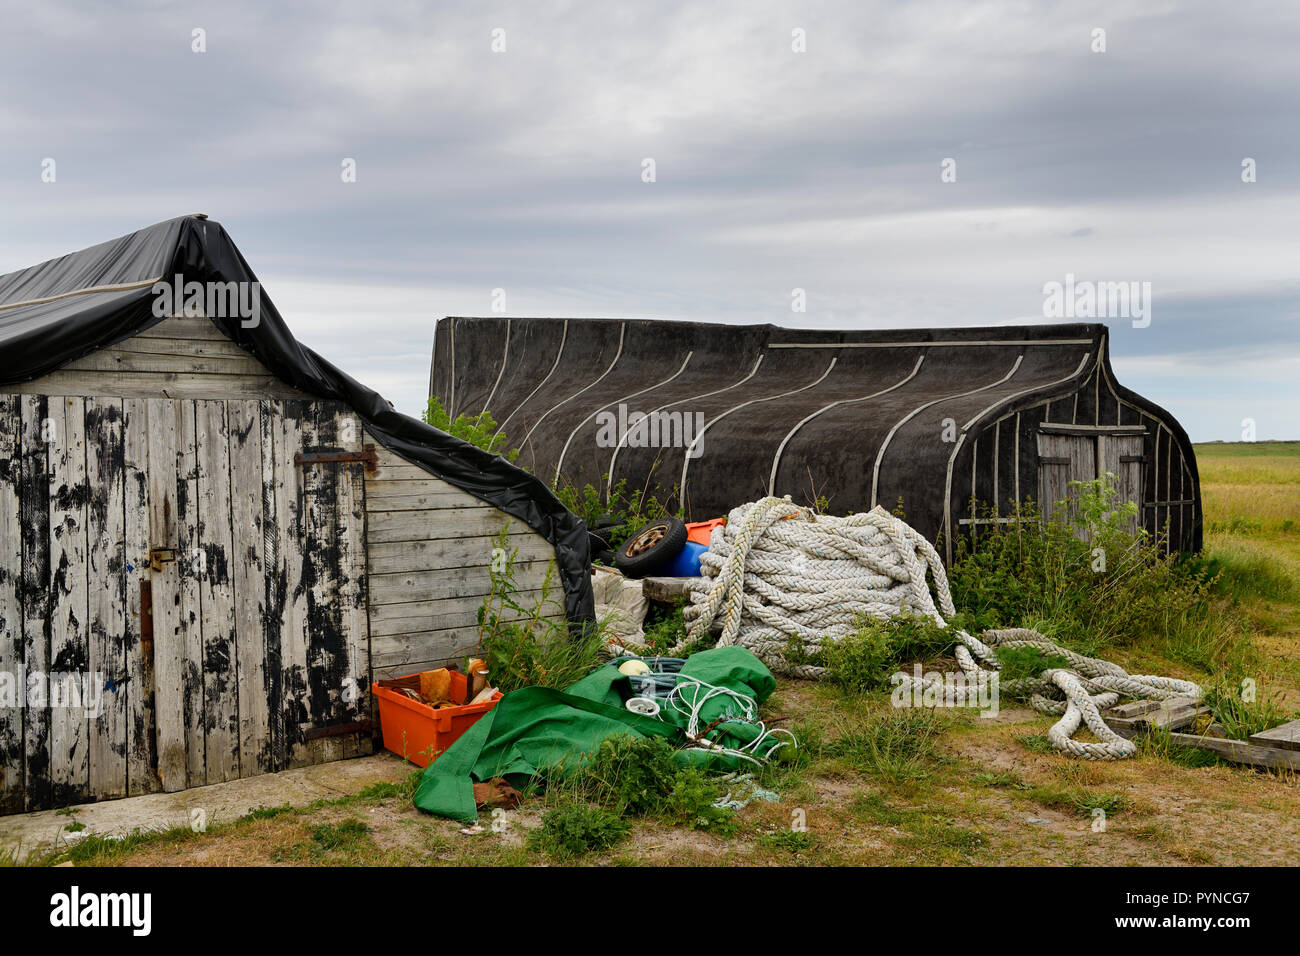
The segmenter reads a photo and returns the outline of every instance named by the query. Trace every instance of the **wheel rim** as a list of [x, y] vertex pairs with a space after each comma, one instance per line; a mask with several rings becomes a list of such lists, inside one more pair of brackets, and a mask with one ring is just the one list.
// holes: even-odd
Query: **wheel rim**
[[647, 528], [634, 537], [625, 550], [628, 557], [638, 557], [654, 547], [667, 533], [669, 527], [665, 524], [658, 524]]

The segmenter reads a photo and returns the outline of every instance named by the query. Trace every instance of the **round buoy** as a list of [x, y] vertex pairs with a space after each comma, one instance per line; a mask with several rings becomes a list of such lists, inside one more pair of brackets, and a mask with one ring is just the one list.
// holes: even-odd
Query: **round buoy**
[[646, 676], [652, 673], [650, 668], [643, 660], [637, 659], [631, 659], [621, 664], [618, 669], [619, 673], [628, 676]]

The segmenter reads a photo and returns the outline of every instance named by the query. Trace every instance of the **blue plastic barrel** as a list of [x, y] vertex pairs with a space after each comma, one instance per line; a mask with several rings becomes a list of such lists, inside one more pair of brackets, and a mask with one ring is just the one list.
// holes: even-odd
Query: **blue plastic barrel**
[[693, 577], [700, 576], [700, 556], [708, 551], [707, 547], [688, 540], [679, 554], [654, 572], [654, 576], [685, 577]]

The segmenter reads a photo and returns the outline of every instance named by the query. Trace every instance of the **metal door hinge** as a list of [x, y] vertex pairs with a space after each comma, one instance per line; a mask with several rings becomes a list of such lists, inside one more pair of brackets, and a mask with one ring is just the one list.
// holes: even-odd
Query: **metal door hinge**
[[155, 548], [150, 550], [150, 566], [153, 571], [161, 571], [164, 562], [176, 562], [176, 556], [175, 549], [169, 548]]

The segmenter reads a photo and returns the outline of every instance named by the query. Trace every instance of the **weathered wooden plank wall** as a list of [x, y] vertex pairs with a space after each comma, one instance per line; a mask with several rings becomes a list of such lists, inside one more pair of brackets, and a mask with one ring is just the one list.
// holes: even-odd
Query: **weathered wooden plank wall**
[[[174, 319], [0, 396], [0, 673], [93, 675], [98, 707], [0, 707], [0, 812], [44, 808], [82, 800], [181, 789], [371, 751], [372, 736], [353, 728], [372, 716], [371, 678], [455, 660], [477, 646], [476, 615], [488, 592], [498, 533], [506, 529], [523, 598], [538, 597], [553, 559], [552, 545], [525, 525], [383, 449], [344, 405], [314, 400], [278, 381], [204, 319]], [[376, 444], [379, 466], [368, 472], [363, 461], [326, 460]], [[563, 618], [563, 591], [555, 582], [549, 614]]]
[[148, 472], [148, 402], [140, 398], [123, 398], [122, 402], [124, 475], [123, 486], [124, 519], [123, 558], [127, 607], [122, 638], [126, 675], [126, 786], [130, 796], [150, 792], [158, 788], [156, 765], [156, 719], [154, 703], [154, 642], [145, 643], [145, 635], [154, 633], [152, 600], [146, 605], [144, 583], [148, 582], [147, 562], [150, 545], [150, 502]]
[[264, 500], [262, 430], [263, 421], [259, 404], [254, 401], [227, 401], [229, 444], [232, 542], [228, 560], [234, 596], [233, 610], [234, 642], [232, 666], [238, 685], [236, 707], [240, 777], [271, 770], [266, 659], [267, 646], [265, 622], [268, 605], [266, 562], [266, 539], [269, 535], [273, 555], [276, 532], [274, 511], [265, 508], [274, 504]]
[[88, 672], [88, 641], [86, 631], [88, 592], [86, 506], [85, 399], [67, 396], [51, 403], [50, 412], [55, 434], [49, 445], [51, 611], [50, 630], [50, 668], [51, 724], [50, 761], [55, 800], [62, 803], [83, 799], [89, 788], [89, 751], [85, 708], [75, 705], [80, 689], [77, 681]]
[[[149, 578], [152, 598], [152, 685], [155, 732], [156, 769], [162, 788], [170, 793], [186, 788], [188, 780], [184, 706], [184, 668], [183, 651], [187, 624], [180, 578], [174, 567], [160, 566], [159, 573], [149, 573], [149, 551], [137, 556], [142, 578]], [[172, 400], [154, 399], [147, 401], [145, 418], [132, 423], [143, 431], [147, 447], [146, 470], [149, 520], [148, 527], [149, 548], [179, 548], [178, 488], [182, 485], [178, 475], [179, 452], [176, 405]]]
[[[369, 610], [371, 667], [376, 678], [398, 675], [452, 662], [473, 652], [478, 644], [477, 613], [491, 589], [490, 573], [499, 532], [507, 529], [509, 549], [516, 550], [516, 580], [525, 603], [537, 599], [555, 554], [552, 545], [526, 525], [378, 446], [378, 467], [364, 478], [370, 597]], [[557, 579], [551, 596], [550, 617], [563, 618], [563, 595]]]
[[125, 564], [125, 510], [118, 504], [125, 501], [125, 455], [121, 399], [86, 399], [85, 414], [85, 450], [87, 499], [88, 585], [88, 673], [105, 675], [99, 683], [99, 717], [88, 721], [90, 750], [89, 793], [104, 797], [124, 796], [127, 791], [127, 688], [129, 684], [126, 655], [127, 576]]
[[274, 377], [263, 365], [224, 336], [212, 322], [204, 318], [174, 317], [110, 348], [99, 350], [33, 382], [5, 387], [12, 393], [90, 397], [197, 398], [227, 399], [304, 398], [309, 397]]
[[[369, 706], [369, 686], [360, 687], [368, 671], [355, 672], [351, 669], [363, 661], [366, 642], [366, 573], [364, 552], [357, 548], [365, 518], [363, 503], [364, 491], [361, 463], [305, 462], [300, 466], [302, 487], [303, 561], [302, 584], [309, 641], [304, 646], [304, 666], [302, 674], [308, 706], [307, 721], [313, 726], [334, 726], [356, 722]], [[284, 416], [300, 420], [304, 439], [304, 452], [322, 454], [360, 451], [361, 429], [359, 419], [329, 403], [285, 403]], [[342, 758], [342, 738], [320, 738], [314, 760]]]
[[204, 738], [204, 778], [207, 783], [239, 777], [240, 771], [238, 700], [236, 595], [231, 576], [234, 538], [231, 475], [230, 434], [227, 423], [227, 402], [213, 400], [195, 401], [197, 445], [197, 550], [190, 555], [192, 571], [197, 575], [200, 594], [201, 694], [204, 706], [200, 721]]
[[303, 531], [299, 489], [300, 473], [282, 467], [287, 455], [290, 461], [295, 450], [302, 449], [304, 441], [300, 417], [281, 414], [273, 416], [274, 446], [273, 460], [276, 518], [279, 534], [277, 538], [276, 601], [271, 604], [272, 623], [270, 630], [274, 632], [277, 652], [277, 687], [269, 702], [272, 714], [273, 762], [276, 767], [300, 766], [308, 762], [305, 743], [300, 736], [300, 729], [306, 721], [306, 593], [303, 587], [303, 549], [290, 543], [302, 541]]
[[[203, 726], [204, 690], [202, 631], [202, 611], [199, 585], [201, 569], [198, 564], [201, 547], [198, 526], [198, 442], [195, 401], [173, 400], [172, 404], [176, 420], [176, 461], [177, 483], [175, 539], [157, 543], [176, 548], [174, 561], [165, 562], [162, 571], [153, 578], [175, 574], [180, 594], [181, 620], [180, 637], [181, 687], [185, 756], [185, 788], [206, 784], [205, 762], [206, 739]], [[204, 435], [204, 443], [218, 439]]]
[[23, 665], [23, 627], [19, 602], [20, 570], [22, 566], [22, 547], [20, 501], [21, 463], [19, 458], [20, 400], [14, 395], [0, 395], [0, 680], [8, 681], [1, 689], [9, 698], [0, 701], [0, 814], [23, 810], [23, 782], [24, 778], [23, 711], [21, 704]]
[[[20, 531], [22, 539], [22, 559], [19, 595], [24, 632], [23, 655], [25, 675], [48, 675], [50, 668], [50, 517], [49, 496], [50, 470], [46, 434], [53, 423], [49, 415], [51, 400], [43, 396], [23, 396], [20, 407], [21, 474], [20, 487]], [[50, 806], [54, 801], [51, 761], [50, 709], [30, 699], [24, 709], [24, 782], [25, 808], [32, 809]]]

